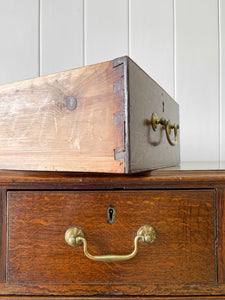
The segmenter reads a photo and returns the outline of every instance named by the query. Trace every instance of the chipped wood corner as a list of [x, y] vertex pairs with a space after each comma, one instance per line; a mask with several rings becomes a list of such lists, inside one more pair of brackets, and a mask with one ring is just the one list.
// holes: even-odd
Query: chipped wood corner
[[126, 149], [122, 148], [124, 147], [119, 147], [121, 148], [114, 149], [114, 156], [115, 160], [123, 160], [125, 159]]
[[124, 57], [119, 57], [113, 60], [113, 67], [115, 68], [121, 65], [121, 64], [125, 64], [123, 65], [127, 64], [127, 62], [129, 58], [128, 56], [122, 56]]

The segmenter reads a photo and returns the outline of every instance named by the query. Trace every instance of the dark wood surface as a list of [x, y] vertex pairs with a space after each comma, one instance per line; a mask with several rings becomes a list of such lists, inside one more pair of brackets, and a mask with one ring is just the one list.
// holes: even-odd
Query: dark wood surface
[[[172, 124], [176, 123], [179, 124], [179, 105], [151, 78], [136, 64], [130, 59], [128, 59], [129, 85], [129, 127], [130, 161], [130, 168], [131, 172], [135, 172], [143, 170], [147, 170], [156, 168], [177, 165], [180, 161], [180, 134], [178, 129], [178, 139], [177, 144], [173, 146], [169, 144], [166, 134], [165, 127], [159, 124], [156, 131], [153, 131], [151, 124], [149, 124], [153, 113], [157, 114], [159, 119], [163, 118], [172, 122]], [[171, 136], [171, 140], [174, 140], [174, 133], [172, 129]]]
[[100, 300], [98, 299], [105, 300], [188, 300], [192, 299], [197, 300], [224, 300], [225, 296], [212, 297], [202, 296], [195, 296], [191, 298], [189, 297], [176, 296], [170, 297], [159, 297], [137, 296], [123, 296], [111, 297], [113, 296], [105, 297], [56, 297], [40, 297], [42, 296], [34, 297], [24, 296], [12, 297], [7, 296], [3, 297], [0, 297], [0, 300], [22, 300], [20, 299], [29, 300], [38, 300], [36, 299], [43, 300], [41, 299], [47, 300], [45, 299], [52, 300]]
[[87, 283], [81, 284], [68, 284], [70, 285], [62, 284], [43, 284], [39, 283], [35, 284], [24, 284], [0, 284], [0, 295], [9, 295], [13, 296], [17, 295], [24, 296], [45, 296], [45, 300], [49, 296], [58, 296], [59, 298], [63, 296], [74, 296], [75, 293], [78, 296], [98, 296], [100, 300], [101, 297], [112, 296], [120, 298], [122, 296], [133, 296], [139, 297], [140, 296], [169, 296], [173, 299], [174, 296], [189, 296], [189, 299], [195, 299], [195, 296], [224, 296], [225, 286], [224, 284], [212, 283], [198, 283], [194, 284], [180, 283], [164, 283], [162, 288], [162, 284], [155, 283], [149, 284], [143, 284], [140, 286], [138, 282], [136, 285], [126, 284], [97, 284], [93, 285]]
[[123, 296], [111, 297], [113, 296], [105, 297], [84, 297], [56, 297], [43, 297], [39, 296], [37, 297], [33, 296], [33, 297], [26, 296], [22, 296], [14, 297], [7, 296], [3, 297], [0, 297], [0, 300], [22, 300], [20, 299], [29, 300], [43, 300], [41, 299], [48, 300], [100, 300], [98, 299], [105, 300], [188, 300], [192, 299], [197, 300], [224, 300], [225, 296], [211, 297], [203, 296], [185, 297], [180, 296], [166, 297], [161, 297], [137, 296]]
[[0, 170], [0, 186], [9, 186], [20, 187], [24, 185], [28, 188], [32, 185], [38, 185], [39, 187], [48, 186], [48, 188], [55, 188], [60, 185], [60, 189], [64, 189], [67, 185], [71, 185], [75, 188], [80, 188], [84, 185], [87, 189], [101, 186], [105, 189], [116, 187], [117, 188], [132, 187], [145, 188], [156, 188], [187, 187], [192, 188], [225, 186], [225, 162], [220, 164], [216, 163], [189, 163], [191, 164], [184, 163], [175, 167], [158, 169], [148, 172], [143, 172], [133, 175], [125, 175], [97, 173], [92, 173], [58, 172], [12, 171], [4, 170]]

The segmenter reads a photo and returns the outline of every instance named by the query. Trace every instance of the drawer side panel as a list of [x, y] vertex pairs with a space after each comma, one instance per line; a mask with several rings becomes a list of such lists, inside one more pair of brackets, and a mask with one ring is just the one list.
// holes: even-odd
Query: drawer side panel
[[0, 153], [0, 161], [1, 169], [26, 170], [70, 171], [124, 173], [125, 164], [124, 157], [119, 156], [115, 160], [115, 151], [124, 152], [124, 92], [123, 88], [124, 64], [114, 68], [113, 61], [107, 62], [67, 71], [51, 75], [15, 83], [0, 87], [0, 119], [1, 131], [0, 142], [1, 146]]

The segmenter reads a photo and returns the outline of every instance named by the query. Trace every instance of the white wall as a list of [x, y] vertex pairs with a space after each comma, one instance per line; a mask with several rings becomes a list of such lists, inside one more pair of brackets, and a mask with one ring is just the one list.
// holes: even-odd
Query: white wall
[[111, 59], [124, 55], [128, 55], [135, 61], [173, 97], [180, 104], [181, 142], [181, 161], [210, 161], [225, 160], [225, 0], [0, 0], [0, 84], [8, 83], [33, 77], [40, 76]]

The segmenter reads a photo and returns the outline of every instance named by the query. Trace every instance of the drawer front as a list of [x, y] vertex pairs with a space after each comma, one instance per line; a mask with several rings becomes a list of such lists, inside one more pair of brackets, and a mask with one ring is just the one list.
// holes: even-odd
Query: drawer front
[[[216, 271], [215, 242], [216, 238], [215, 225], [214, 192], [205, 190], [195, 191], [173, 191], [115, 191], [111, 192], [91, 191], [66, 192], [48, 191], [17, 191], [8, 193], [8, 255], [7, 278], [8, 283], [52, 283], [75, 284], [73, 283], [99, 284], [128, 283], [136, 285], [138, 283], [148, 284], [155, 283], [196, 283], [215, 282], [217, 276]], [[72, 226], [77, 226], [84, 231], [88, 246], [88, 250], [93, 256], [113, 254], [122, 255], [133, 252], [134, 239], [139, 228], [144, 225], [150, 225], [156, 230], [156, 239], [152, 244], [148, 245], [139, 242], [138, 254], [130, 260], [118, 262], [105, 262], [89, 260], [84, 254], [83, 246], [71, 247], [65, 241], [65, 231]], [[111, 204], [115, 210], [113, 225], [107, 222], [107, 211]]]

